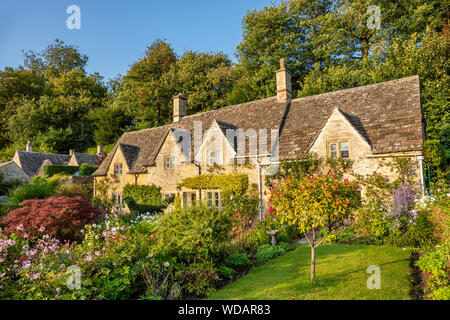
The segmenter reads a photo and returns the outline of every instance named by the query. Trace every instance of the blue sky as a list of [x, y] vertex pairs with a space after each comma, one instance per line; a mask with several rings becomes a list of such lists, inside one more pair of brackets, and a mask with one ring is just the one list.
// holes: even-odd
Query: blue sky
[[[0, 0], [0, 70], [7, 66], [16, 67], [23, 62], [22, 50], [40, 51], [57, 38], [79, 47], [80, 51], [89, 57], [87, 68], [89, 73], [98, 72], [107, 79], [126, 72], [131, 64], [143, 56], [146, 48], [157, 38], [166, 39], [179, 55], [188, 50], [211, 52], [220, 51], [226, 53], [234, 60], [236, 47], [242, 38], [241, 21], [247, 10], [258, 9], [270, 5], [271, 0], [228, 0], [224, 1], [206, 0], [160, 0], [137, 1], [115, 0], [106, 1], [102, 0], [36, 0], [32, 1], [10, 0]], [[66, 21], [69, 16], [66, 12], [68, 5], [78, 5], [81, 10], [81, 30], [69, 30], [66, 26]]]

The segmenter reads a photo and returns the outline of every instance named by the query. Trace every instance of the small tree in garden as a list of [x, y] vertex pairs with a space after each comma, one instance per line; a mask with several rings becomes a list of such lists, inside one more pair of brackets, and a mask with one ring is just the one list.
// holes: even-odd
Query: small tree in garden
[[257, 214], [258, 206], [258, 199], [247, 195], [239, 196], [230, 196], [230, 200], [226, 202], [226, 208], [231, 214], [234, 224], [235, 230], [240, 236], [240, 240], [242, 247], [246, 247], [245, 238], [246, 234], [250, 228]]
[[[361, 199], [358, 185], [354, 182], [351, 182], [347, 179], [343, 179], [336, 175], [331, 170], [325, 175], [307, 176], [300, 178], [289, 177], [285, 178], [272, 188], [272, 194], [269, 200], [272, 205], [271, 211], [275, 211], [281, 222], [287, 224], [296, 226], [300, 231], [304, 233], [311, 248], [311, 280], [315, 279], [315, 250], [326, 238], [332, 230], [342, 225], [345, 219], [348, 218], [352, 211], [360, 205]], [[323, 237], [316, 240], [316, 232], [324, 227], [327, 231]]]
[[80, 231], [86, 224], [95, 222], [102, 213], [100, 209], [92, 207], [88, 201], [80, 197], [76, 198], [54, 196], [46, 199], [39, 199], [27, 200], [20, 203], [20, 208], [12, 210], [4, 218], [0, 219], [0, 225], [6, 226], [5, 234], [17, 233], [20, 237], [26, 235], [32, 236], [44, 233], [63, 239], [72, 239], [80, 235]]

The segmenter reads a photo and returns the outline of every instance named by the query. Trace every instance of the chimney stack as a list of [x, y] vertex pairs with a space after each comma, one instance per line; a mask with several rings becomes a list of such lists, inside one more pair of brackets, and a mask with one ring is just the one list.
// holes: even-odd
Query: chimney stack
[[69, 151], [69, 155], [72, 156], [73, 156], [74, 152], [74, 149], [70, 149]]
[[97, 155], [99, 155], [99, 156], [103, 154], [103, 145], [97, 145]]
[[26, 152], [32, 152], [32, 145], [30, 140], [28, 140], [27, 143], [26, 148]]
[[173, 121], [174, 123], [179, 122], [185, 115], [186, 117], [186, 97], [179, 93], [179, 94], [173, 97]]
[[291, 87], [291, 76], [290, 72], [286, 69], [284, 59], [280, 59], [280, 69], [276, 71], [277, 96], [278, 100], [281, 101], [285, 101], [292, 98], [291, 92], [292, 88]]

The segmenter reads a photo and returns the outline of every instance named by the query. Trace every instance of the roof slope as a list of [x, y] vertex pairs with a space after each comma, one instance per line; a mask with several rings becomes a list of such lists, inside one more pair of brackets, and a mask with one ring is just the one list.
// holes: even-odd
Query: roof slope
[[74, 156], [76, 160], [79, 165], [86, 163], [93, 166], [97, 166], [98, 165], [100, 161], [100, 157], [98, 155], [94, 154], [89, 154], [74, 152]]
[[41, 169], [42, 164], [45, 160], [49, 160], [51, 164], [56, 165], [66, 165], [70, 159], [69, 155], [57, 154], [34, 152], [20, 151], [18, 150], [16, 154], [20, 163], [19, 165], [27, 175], [32, 176], [38, 174], [40, 167]]
[[[272, 128], [281, 132], [279, 143], [279, 159], [297, 158], [303, 156], [318, 133], [324, 125], [336, 106], [350, 122], [371, 145], [373, 153], [387, 153], [422, 150], [423, 136], [419, 76], [405, 78], [361, 87], [341, 90], [292, 100], [290, 104], [278, 101], [276, 97], [263, 99], [184, 117], [179, 122], [159, 127], [125, 133], [94, 174], [98, 176], [104, 175], [119, 144], [126, 144], [135, 147], [134, 151], [135, 162], [129, 173], [146, 172], [146, 166], [151, 165], [169, 128], [188, 130], [193, 137], [195, 120], [201, 122], [203, 135], [216, 119], [222, 128], [256, 129], [267, 129], [268, 139]], [[267, 147], [270, 149], [270, 140]]]

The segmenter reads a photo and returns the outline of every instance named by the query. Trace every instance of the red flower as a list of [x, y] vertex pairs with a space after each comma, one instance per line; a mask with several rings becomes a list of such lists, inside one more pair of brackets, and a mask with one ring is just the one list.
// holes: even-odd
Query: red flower
[[350, 202], [347, 198], [346, 203], [346, 204], [350, 204]]
[[20, 256], [20, 260], [24, 260], [25, 258], [23, 255], [21, 258]]

